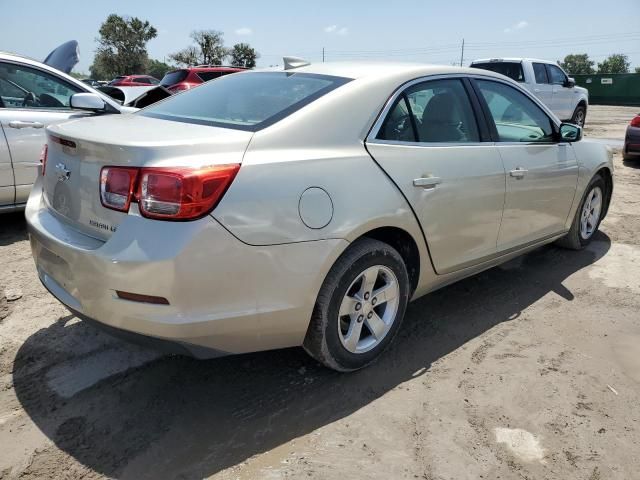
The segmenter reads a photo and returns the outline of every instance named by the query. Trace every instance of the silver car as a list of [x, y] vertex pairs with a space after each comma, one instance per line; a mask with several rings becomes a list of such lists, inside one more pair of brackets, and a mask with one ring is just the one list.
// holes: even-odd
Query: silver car
[[612, 192], [612, 156], [605, 146], [581, 140], [581, 128], [560, 122], [549, 110], [512, 80], [489, 71], [423, 65], [328, 63], [233, 74], [163, 101], [131, 115], [87, 118], [50, 127], [44, 169], [25, 209], [38, 273], [45, 287], [79, 317], [129, 337], [146, 337], [173, 350], [204, 357], [302, 345], [318, 361], [341, 372], [362, 368], [382, 353], [399, 330], [408, 301], [553, 241], [578, 250], [590, 242], [607, 210]]
[[76, 79], [44, 63], [24, 57], [0, 52], [0, 213], [24, 209], [31, 188], [38, 174], [39, 159], [43, 144], [46, 140], [44, 129], [50, 124], [94, 114], [127, 112], [137, 110], [127, 107], [123, 107], [114, 100]]

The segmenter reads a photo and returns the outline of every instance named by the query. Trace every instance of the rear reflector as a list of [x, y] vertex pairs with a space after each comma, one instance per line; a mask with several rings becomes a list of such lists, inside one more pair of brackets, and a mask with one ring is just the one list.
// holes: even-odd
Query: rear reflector
[[121, 291], [116, 291], [118, 298], [136, 302], [156, 304], [169, 305], [169, 301], [165, 298], [156, 296], [145, 295]]
[[105, 167], [101, 169], [100, 182], [100, 195], [102, 205], [108, 208], [121, 211], [128, 211], [136, 184], [136, 180], [138, 175], [138, 169], [125, 167]]

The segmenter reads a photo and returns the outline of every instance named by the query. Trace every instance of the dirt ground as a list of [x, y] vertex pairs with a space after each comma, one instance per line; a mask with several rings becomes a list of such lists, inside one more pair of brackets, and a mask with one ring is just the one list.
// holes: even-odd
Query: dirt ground
[[[624, 163], [617, 152], [615, 194], [609, 214], [591, 246], [580, 253], [549, 246], [420, 299], [409, 307], [401, 334], [379, 362], [360, 372], [342, 375], [321, 368], [298, 348], [205, 361], [166, 356], [115, 340], [71, 316], [37, 281], [22, 215], [0, 216], [0, 479], [85, 478], [344, 479], [639, 479], [640, 471], [640, 163]], [[621, 140], [625, 124], [638, 109], [593, 106], [588, 114], [587, 136]]]

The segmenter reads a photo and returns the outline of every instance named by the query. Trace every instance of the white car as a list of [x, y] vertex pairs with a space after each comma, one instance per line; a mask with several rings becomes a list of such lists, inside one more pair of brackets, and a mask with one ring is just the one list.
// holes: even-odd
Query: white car
[[45, 129], [48, 125], [84, 116], [108, 113], [123, 113], [138, 110], [134, 108], [124, 107], [115, 100], [77, 79], [41, 62], [17, 55], [0, 52], [0, 213], [23, 209], [37, 175], [41, 150], [46, 141]]
[[505, 75], [519, 83], [543, 103], [559, 118], [564, 121], [569, 121], [580, 126], [584, 126], [588, 105], [588, 90], [575, 85], [575, 80], [569, 77], [557, 63], [551, 61], [525, 58], [500, 58], [498, 59], [480, 59], [472, 62], [471, 67], [484, 69]]

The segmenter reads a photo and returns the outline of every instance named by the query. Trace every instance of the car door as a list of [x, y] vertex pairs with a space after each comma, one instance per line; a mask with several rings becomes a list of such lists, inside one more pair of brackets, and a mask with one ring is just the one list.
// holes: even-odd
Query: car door
[[551, 110], [554, 111], [553, 94], [553, 86], [549, 81], [549, 80], [545, 64], [537, 62], [532, 62], [533, 77], [535, 82], [533, 86], [533, 92], [536, 97]]
[[509, 250], [565, 231], [565, 224], [575, 195], [578, 176], [578, 167], [576, 158], [571, 144], [558, 142], [557, 127], [543, 109], [524, 93], [515, 87], [499, 80], [485, 80], [475, 79], [474, 82], [488, 117], [492, 120], [491, 127], [498, 151], [504, 163], [507, 174], [504, 212], [498, 239], [498, 251]]
[[572, 99], [573, 89], [568, 86], [568, 78], [564, 71], [557, 66], [550, 64], [546, 64], [549, 80], [552, 85], [553, 95], [553, 110], [560, 119], [565, 120], [571, 118], [573, 113], [571, 109], [572, 105]]
[[13, 165], [13, 173], [15, 181], [15, 203], [25, 203], [36, 177], [40, 153], [45, 140], [44, 128], [49, 124], [68, 120], [72, 116], [80, 116], [86, 114], [71, 109], [69, 105], [70, 97], [75, 93], [83, 91], [78, 87], [44, 70], [21, 63], [2, 61], [0, 65], [0, 96], [3, 100], [0, 106], [0, 120], [8, 146]]
[[459, 78], [446, 77], [437, 79], [414, 81], [394, 95], [366, 141], [367, 149], [375, 160], [399, 188], [412, 207], [424, 232], [435, 270], [440, 274], [452, 272], [478, 263], [495, 254], [505, 192], [505, 169], [496, 148], [490, 141], [484, 120], [477, 121], [478, 105], [467, 81]]
[[[4, 135], [3, 129], [0, 125], [0, 207], [14, 204], [15, 190], [12, 164], [6, 139]], [[0, 99], [0, 109], [2, 104]]]

